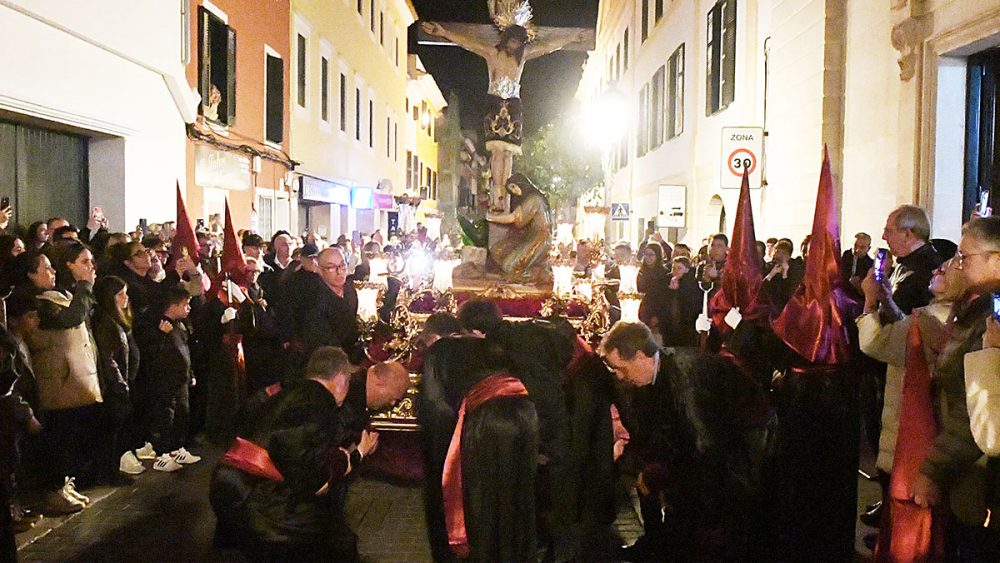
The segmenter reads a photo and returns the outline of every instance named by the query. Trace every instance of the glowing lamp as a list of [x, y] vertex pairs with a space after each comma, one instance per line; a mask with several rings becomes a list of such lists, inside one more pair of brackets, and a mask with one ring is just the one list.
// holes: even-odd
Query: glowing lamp
[[358, 316], [363, 322], [370, 323], [376, 321], [378, 313], [378, 301], [379, 289], [372, 285], [366, 285], [357, 290], [358, 304]]
[[595, 280], [604, 280], [606, 275], [604, 262], [600, 263], [592, 269], [592, 278]]
[[592, 301], [594, 293], [592, 285], [589, 280], [582, 280], [577, 282], [575, 289], [576, 293], [583, 302], [588, 303]]
[[388, 259], [383, 256], [379, 256], [377, 257], [372, 257], [369, 261], [370, 270], [369, 279], [370, 283], [385, 287], [387, 287], [388, 272]]
[[437, 260], [434, 264], [434, 271], [433, 290], [440, 292], [450, 291], [453, 287], [453, 271], [460, 262], [459, 260]]
[[624, 294], [631, 294], [638, 293], [637, 282], [637, 278], [639, 271], [639, 267], [635, 265], [623, 265], [619, 267], [620, 276], [619, 293]]
[[620, 299], [621, 319], [622, 321], [631, 322], [639, 322], [639, 309], [641, 301], [639, 298], [630, 297]]
[[572, 246], [575, 241], [573, 233], [574, 225], [570, 223], [559, 223], [557, 226], [557, 243], [563, 245]]
[[427, 238], [430, 240], [437, 240], [441, 238], [441, 227], [442, 221], [441, 217], [432, 216], [428, 216], [425, 218], [427, 231]]
[[573, 289], [573, 264], [557, 264], [552, 266], [553, 272], [553, 296], [562, 299], [568, 298], [572, 295]]

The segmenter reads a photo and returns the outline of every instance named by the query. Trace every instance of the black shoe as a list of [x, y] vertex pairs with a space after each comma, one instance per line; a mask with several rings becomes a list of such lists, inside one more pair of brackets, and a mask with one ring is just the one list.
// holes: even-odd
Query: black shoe
[[883, 511], [883, 503], [880, 501], [870, 507], [867, 511], [860, 515], [859, 519], [864, 525], [875, 528], [880, 527]]

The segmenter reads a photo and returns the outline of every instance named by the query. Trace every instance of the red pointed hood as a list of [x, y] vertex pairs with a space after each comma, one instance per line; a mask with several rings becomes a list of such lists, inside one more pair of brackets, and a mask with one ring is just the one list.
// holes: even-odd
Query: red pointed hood
[[176, 226], [173, 240], [172, 241], [172, 252], [171, 263], [183, 254], [183, 249], [186, 249], [188, 257], [193, 260], [196, 264], [200, 262], [199, 248], [193, 227], [186, 209], [180, 186], [178, 180], [177, 185], [176, 208]]
[[839, 269], [840, 248], [839, 237], [839, 213], [827, 149], [824, 146], [824, 157], [819, 184], [809, 253], [807, 258], [803, 283], [772, 325], [775, 333], [805, 359], [811, 363], [833, 365], [850, 361], [851, 351], [849, 326], [861, 311], [860, 304], [848, 289]]
[[713, 322], [718, 329], [725, 333], [731, 330], [724, 320], [728, 312], [734, 308], [738, 308], [744, 320], [753, 320], [767, 317], [768, 311], [764, 297], [760, 291], [762, 283], [762, 260], [757, 249], [748, 176], [745, 171], [743, 178], [730, 249], [725, 266], [720, 289], [713, 298], [710, 307], [710, 314]]
[[225, 224], [223, 233], [224, 237], [222, 253], [222, 263], [220, 272], [223, 274], [228, 273], [231, 279], [240, 285], [245, 285], [246, 272], [246, 260], [242, 250], [242, 246], [241, 242], [237, 237], [231, 216], [230, 209], [227, 198], [225, 202]]

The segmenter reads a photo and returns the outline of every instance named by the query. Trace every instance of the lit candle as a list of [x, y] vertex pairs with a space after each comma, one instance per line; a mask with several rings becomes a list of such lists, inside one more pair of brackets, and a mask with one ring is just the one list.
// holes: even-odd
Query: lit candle
[[378, 309], [377, 303], [378, 299], [379, 290], [376, 286], [367, 285], [357, 290], [358, 304], [358, 317], [365, 322], [373, 322], [377, 319]]
[[637, 278], [639, 270], [639, 266], [628, 264], [630, 265], [623, 265], [619, 267], [620, 276], [619, 293], [630, 294], [638, 293], [637, 282]]
[[571, 296], [573, 289], [573, 264], [557, 264], [553, 266], [553, 295], [558, 298], [567, 298]]
[[622, 321], [631, 322], [639, 322], [639, 309], [641, 300], [637, 298], [623, 298], [620, 300], [621, 318]]

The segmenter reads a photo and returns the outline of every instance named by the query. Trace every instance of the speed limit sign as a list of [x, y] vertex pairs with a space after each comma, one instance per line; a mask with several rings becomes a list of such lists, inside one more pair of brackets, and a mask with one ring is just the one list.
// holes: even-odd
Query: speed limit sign
[[726, 127], [722, 129], [721, 174], [721, 188], [740, 189], [744, 172], [748, 173], [750, 188], [760, 188], [762, 179], [760, 161], [763, 148], [763, 129], [759, 127]]

